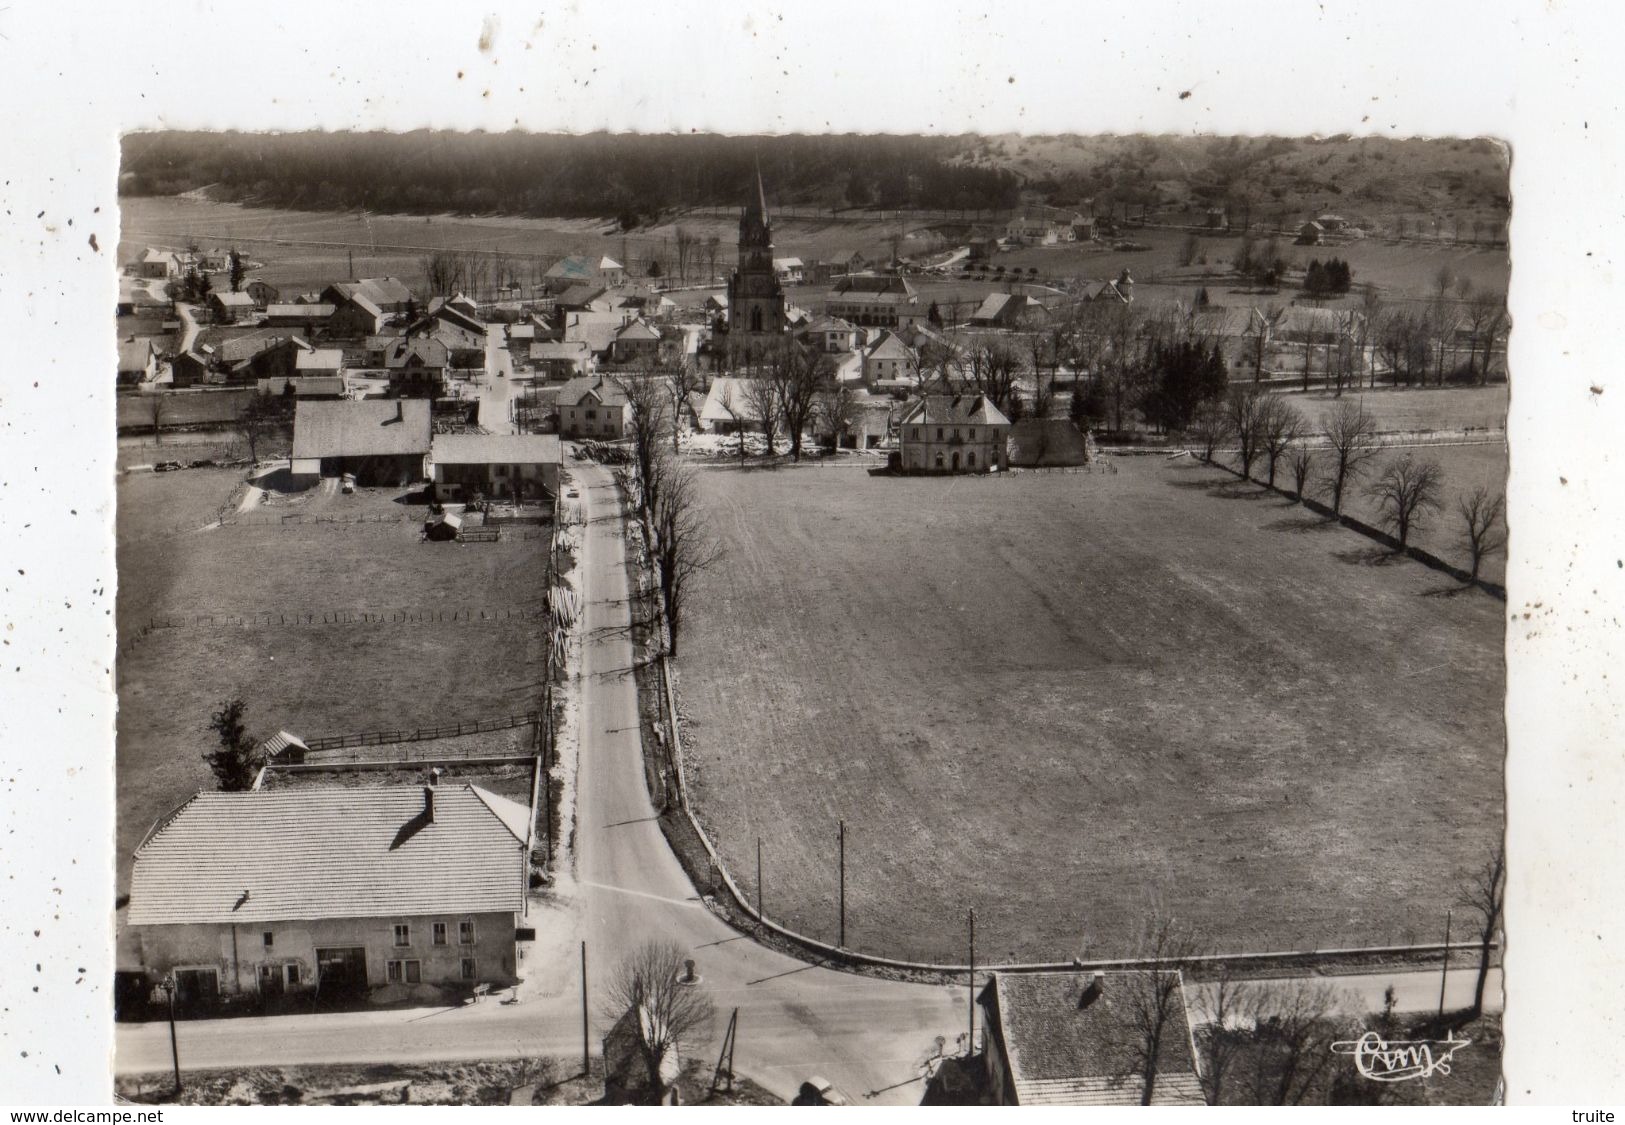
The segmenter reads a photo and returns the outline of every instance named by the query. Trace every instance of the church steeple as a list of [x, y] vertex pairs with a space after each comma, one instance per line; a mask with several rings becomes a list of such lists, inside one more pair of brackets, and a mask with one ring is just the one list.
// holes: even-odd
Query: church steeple
[[746, 246], [769, 251], [772, 249], [771, 225], [765, 197], [765, 188], [758, 161], [756, 169], [757, 190], [753, 198], [748, 200], [741, 216], [739, 243], [742, 251]]
[[756, 166], [756, 192], [748, 196], [740, 218], [737, 267], [729, 279], [728, 292], [729, 301], [728, 324], [729, 348], [734, 362], [749, 362], [752, 353], [758, 353], [782, 335], [786, 328], [785, 296], [773, 262], [773, 243], [764, 185], [758, 160]]

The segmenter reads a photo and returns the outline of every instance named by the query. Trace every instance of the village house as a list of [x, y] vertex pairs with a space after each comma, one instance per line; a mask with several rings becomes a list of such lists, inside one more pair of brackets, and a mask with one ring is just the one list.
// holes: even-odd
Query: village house
[[171, 386], [175, 388], [184, 388], [208, 382], [210, 375], [210, 366], [207, 358], [195, 352], [188, 351], [175, 356], [170, 364], [171, 378]]
[[630, 422], [630, 405], [624, 392], [612, 382], [600, 376], [573, 379], [558, 390], [559, 435], [566, 439], [587, 438], [606, 441], [619, 439], [624, 435]]
[[801, 258], [797, 257], [777, 257], [772, 259], [773, 268], [782, 284], [799, 284], [804, 280], [805, 266]]
[[343, 376], [309, 376], [293, 378], [266, 378], [258, 380], [257, 389], [261, 395], [289, 397], [299, 400], [319, 400], [334, 401], [346, 398], [347, 388]]
[[438, 397], [443, 394], [450, 352], [446, 345], [434, 337], [401, 337], [386, 348], [384, 358], [391, 393], [416, 397]]
[[564, 341], [540, 341], [530, 344], [527, 355], [529, 365], [539, 375], [552, 381], [567, 380], [592, 374], [597, 365], [586, 341], [580, 340]]
[[661, 341], [660, 333], [642, 319], [634, 319], [623, 325], [612, 334], [609, 359], [616, 364], [653, 363], [658, 357]]
[[899, 423], [901, 469], [913, 473], [981, 473], [1008, 469], [1007, 443], [1010, 421], [984, 394], [957, 395], [926, 395], [908, 407]]
[[698, 427], [702, 432], [724, 434], [741, 433], [761, 429], [761, 414], [754, 400], [753, 388], [756, 380], [736, 377], [718, 377], [713, 379], [697, 418]]
[[908, 328], [925, 317], [918, 306], [918, 297], [912, 285], [899, 274], [857, 274], [845, 276], [833, 285], [826, 296], [824, 312], [829, 316], [842, 318], [860, 327]]
[[299, 377], [338, 377], [344, 368], [342, 349], [332, 348], [313, 349], [301, 350], [294, 357], [294, 374]]
[[329, 307], [333, 310], [326, 323], [327, 333], [333, 337], [343, 339], [358, 339], [379, 334], [389, 316], [376, 302], [364, 294], [358, 293], [350, 296], [338, 296], [331, 300], [325, 299], [313, 308]]
[[836, 354], [856, 350], [863, 335], [857, 327], [838, 317], [824, 315], [814, 317], [799, 330], [799, 337], [822, 352], [828, 354]]
[[369, 399], [357, 401], [302, 401], [296, 406], [291, 466], [293, 477], [307, 480], [353, 473], [360, 485], [406, 486], [425, 478], [425, 459], [431, 448], [431, 403], [425, 399]]
[[561, 441], [556, 435], [528, 434], [441, 434], [433, 436], [430, 453], [431, 473], [437, 498], [444, 500], [465, 500], [478, 491], [488, 499], [539, 502], [549, 501], [558, 495], [561, 454]]
[[905, 385], [917, 382], [918, 371], [916, 358], [912, 350], [895, 334], [888, 330], [883, 331], [862, 350], [862, 381], [868, 385]]
[[333, 283], [323, 290], [320, 296], [321, 303], [328, 303], [341, 307], [348, 301], [361, 298], [384, 314], [404, 313], [413, 302], [412, 294], [405, 284], [393, 276], [384, 276]]
[[1322, 224], [1317, 221], [1310, 220], [1303, 223], [1299, 228], [1296, 243], [1302, 245], [1319, 245], [1326, 231]]
[[1008, 221], [1005, 233], [1008, 239], [1028, 245], [1054, 245], [1076, 241], [1076, 223], [1080, 217], [1075, 215], [1064, 218], [1026, 215]]
[[315, 334], [318, 330], [327, 328], [335, 310], [334, 306], [325, 304], [273, 303], [266, 306], [263, 324], [268, 327], [296, 328], [308, 334]]
[[1132, 303], [1134, 296], [1134, 281], [1128, 269], [1124, 267], [1117, 279], [1085, 283], [1079, 296], [1086, 301], [1102, 301], [1124, 304]]
[[118, 342], [117, 385], [138, 385], [151, 382], [156, 378], [158, 371], [158, 352], [151, 338], [134, 337]]
[[136, 264], [137, 276], [146, 279], [165, 280], [181, 276], [182, 270], [178, 256], [171, 251], [148, 247]]
[[[985, 1064], [989, 1095], [994, 1105], [1108, 1106], [1141, 1104], [1145, 1089], [1145, 1068], [1140, 1058], [1144, 1034], [1136, 1014], [1136, 997], [1153, 986], [1157, 970], [1103, 972], [1071, 971], [1020, 973], [995, 972], [978, 997], [986, 1031]], [[1157, 1051], [1151, 1105], [1205, 1105], [1197, 1056], [1178, 972], [1163, 970], [1171, 978], [1170, 1014]]]
[[243, 292], [249, 295], [257, 309], [263, 311], [280, 301], [280, 293], [277, 287], [259, 278], [253, 278], [244, 282], [241, 287]]
[[151, 983], [173, 976], [179, 1008], [205, 1011], [218, 999], [251, 997], [270, 1003], [289, 995], [442, 1002], [479, 986], [508, 987], [518, 978], [518, 924], [526, 908], [531, 809], [473, 785], [299, 788], [237, 792], [201, 792], [157, 826], [135, 851], [127, 921], [139, 939], [141, 967]]
[[824, 261], [835, 274], [845, 274], [856, 273], [866, 268], [869, 264], [867, 259], [860, 253], [854, 250], [846, 250], [842, 249], [835, 252]]
[[626, 267], [608, 256], [602, 256], [595, 262], [587, 256], [571, 255], [557, 261], [544, 273], [544, 279], [550, 290], [556, 293], [570, 284], [589, 282], [608, 287], [620, 286], [626, 283]]
[[255, 303], [252, 297], [242, 292], [222, 292], [217, 290], [210, 293], [207, 305], [215, 324], [232, 324], [243, 318], [252, 316], [256, 311]]
[[228, 380], [232, 382], [251, 382], [268, 379], [286, 379], [299, 377], [299, 358], [316, 350], [300, 336], [277, 333], [224, 342], [218, 350], [226, 367]]
[[1041, 302], [1029, 296], [1009, 293], [992, 293], [987, 296], [970, 318], [969, 323], [972, 327], [1010, 329], [1027, 327], [1043, 320], [1048, 314]]

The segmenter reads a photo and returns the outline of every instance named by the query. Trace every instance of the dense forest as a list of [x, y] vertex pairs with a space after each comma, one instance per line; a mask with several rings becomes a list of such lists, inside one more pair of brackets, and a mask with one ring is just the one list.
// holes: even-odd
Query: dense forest
[[833, 207], [861, 206], [974, 209], [1010, 208], [1020, 201], [1021, 177], [1007, 169], [973, 165], [962, 158], [971, 145], [966, 138], [867, 136], [764, 137], [492, 134], [421, 131], [407, 134], [365, 133], [248, 134], [244, 133], [150, 133], [125, 137], [120, 191], [127, 195], [169, 195], [202, 189], [215, 200], [308, 209], [362, 208], [399, 213], [444, 212], [573, 217], [619, 217], [627, 227], [682, 207], [738, 205], [752, 189], [758, 161], [774, 202]]

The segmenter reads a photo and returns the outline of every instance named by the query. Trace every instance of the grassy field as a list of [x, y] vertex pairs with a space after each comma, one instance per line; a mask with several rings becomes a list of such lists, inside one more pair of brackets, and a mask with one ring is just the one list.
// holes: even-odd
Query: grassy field
[[[119, 657], [117, 740], [119, 889], [126, 887], [131, 851], [153, 819], [213, 780], [199, 754], [210, 747], [207, 718], [221, 699], [240, 694], [248, 703], [250, 730], [263, 736], [284, 728], [308, 735], [386, 729], [522, 712], [534, 707], [543, 669], [545, 629], [532, 619], [479, 620], [479, 611], [539, 608], [548, 540], [543, 537], [470, 545], [420, 543], [418, 522], [231, 525], [186, 533], [164, 530], [184, 522], [202, 523], [232, 496], [242, 476], [226, 471], [193, 470], [169, 474], [129, 474], [118, 483], [118, 623], [121, 642], [151, 618], [185, 620], [185, 627], [156, 629]], [[364, 492], [351, 497], [306, 494], [260, 516], [284, 511], [389, 517], [409, 512], [388, 494]], [[384, 622], [346, 625], [252, 625], [255, 612], [292, 615], [341, 611], [384, 613]], [[393, 612], [473, 609], [474, 621], [391, 624]], [[248, 625], [198, 625], [197, 616], [248, 615]]]
[[747, 894], [754, 889], [755, 838], [763, 837], [767, 912], [826, 941], [836, 934], [836, 821], [847, 820], [848, 945], [906, 958], [961, 959], [966, 907], [977, 909], [978, 958], [993, 961], [1130, 954], [1140, 924], [1159, 903], [1227, 951], [1379, 944], [1430, 938], [1456, 895], [1456, 873], [1481, 856], [1502, 825], [1502, 605], [1482, 594], [1434, 597], [1455, 584], [1416, 564], [1362, 565], [1368, 540], [1333, 526], [1307, 533], [1301, 511], [1210, 468], [1159, 459], [1124, 459], [1119, 473], [896, 481], [855, 473], [704, 471], [702, 491], [728, 555], [698, 591], [679, 668], [696, 808]]

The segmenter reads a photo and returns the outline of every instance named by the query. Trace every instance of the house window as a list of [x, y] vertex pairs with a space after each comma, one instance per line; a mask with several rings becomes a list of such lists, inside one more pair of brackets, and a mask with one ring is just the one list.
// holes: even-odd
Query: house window
[[266, 931], [262, 933], [262, 942], [265, 949], [272, 949], [274, 942], [274, 935], [272, 931]]
[[939, 469], [944, 468], [944, 458], [942, 453], [938, 452], [935, 456], [935, 467]]
[[911, 431], [910, 435], [911, 439], [919, 439], [920, 435], [920, 431], [919, 427], [911, 427]]
[[936, 436], [938, 440], [942, 440], [944, 437], [944, 430], [942, 427], [938, 427]]
[[386, 975], [388, 983], [421, 983], [421, 962], [415, 958], [405, 960], [390, 960], [386, 962]]
[[445, 923], [441, 922], [436, 922], [432, 924], [432, 943], [436, 946], [443, 946], [447, 944], [447, 927]]
[[976, 438], [976, 429], [973, 427], [969, 429], [968, 436], [970, 440], [974, 441]]
[[953, 431], [953, 437], [956, 441], [961, 438], [961, 433], [960, 429], [956, 427]]
[[462, 958], [460, 963], [461, 979], [470, 981], [476, 979], [477, 973], [477, 966], [475, 958]]
[[976, 464], [976, 455], [974, 451], [968, 453], [968, 467], [974, 468]]
[[300, 966], [296, 963], [288, 963], [284, 967], [286, 985], [290, 987], [295, 987], [299, 985], [301, 980], [300, 971]]
[[474, 922], [471, 920], [464, 920], [459, 922], [459, 944], [464, 945], [474, 945], [475, 937]]
[[393, 928], [393, 942], [396, 947], [404, 947], [411, 945], [410, 936], [410, 926], [407, 924], [395, 924]]
[[596, 420], [596, 413], [595, 409], [590, 408], [585, 411], [585, 418], [589, 420]]

